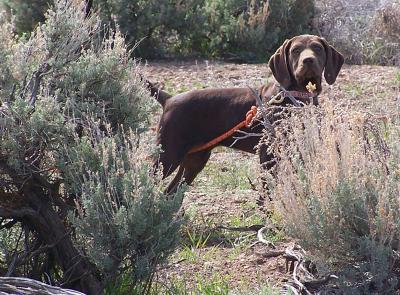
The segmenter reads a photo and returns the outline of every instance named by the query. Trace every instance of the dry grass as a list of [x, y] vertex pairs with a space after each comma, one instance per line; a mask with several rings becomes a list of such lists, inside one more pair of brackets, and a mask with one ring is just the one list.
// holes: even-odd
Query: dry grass
[[347, 291], [377, 292], [386, 292], [397, 285], [396, 254], [399, 245], [400, 223], [399, 201], [400, 189], [400, 149], [398, 145], [400, 130], [398, 115], [378, 117], [348, 109], [338, 108], [328, 101], [320, 108], [309, 107], [296, 111], [277, 128], [277, 138], [273, 149], [279, 160], [275, 170], [268, 176], [275, 200], [275, 210], [281, 215], [290, 235], [296, 238], [306, 249], [310, 250], [320, 269], [339, 271]]
[[394, 0], [379, 1], [371, 0], [357, 0], [351, 1], [335, 0], [331, 1], [323, 0], [316, 1], [317, 13], [315, 20], [314, 25], [320, 35], [325, 37], [337, 47], [346, 57], [347, 62], [352, 63], [361, 64], [400, 65], [400, 20], [400, 0]]

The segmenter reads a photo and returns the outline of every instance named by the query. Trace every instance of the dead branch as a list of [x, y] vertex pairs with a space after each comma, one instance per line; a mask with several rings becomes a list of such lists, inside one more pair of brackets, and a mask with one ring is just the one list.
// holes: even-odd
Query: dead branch
[[13, 220], [9, 221], [4, 224], [3, 225], [3, 221], [6, 219], [4, 218], [5, 219], [1, 218], [3, 219], [0, 222], [0, 230], [5, 229], [3, 228], [9, 229], [13, 227], [18, 221], [17, 220]]
[[248, 232], [250, 231], [257, 232], [262, 228], [264, 228], [264, 225], [257, 224], [253, 225], [244, 227], [231, 227], [221, 226], [217, 226], [216, 229], [223, 229], [231, 231]]
[[74, 290], [64, 289], [46, 284], [32, 279], [16, 277], [0, 277], [0, 295], [9, 295], [13, 294], [26, 295], [36, 294], [47, 295], [51, 295], [55, 294], [62, 295], [83, 295], [85, 294]]
[[241, 140], [252, 137], [261, 137], [264, 135], [261, 133], [256, 133], [246, 132], [241, 130], [237, 130], [236, 132], [242, 134], [242, 136], [236, 136], [232, 137], [236, 140], [229, 146], [232, 147], [240, 140]]
[[256, 186], [251, 179], [247, 176], [246, 177], [250, 185], [252, 190], [254, 191], [258, 191], [257, 187]]
[[[321, 290], [321, 288], [325, 287], [329, 284], [332, 279], [337, 279], [337, 276], [333, 275], [328, 275], [324, 277], [320, 278], [315, 278], [313, 274], [304, 266], [305, 259], [304, 258], [305, 251], [301, 247], [297, 245], [292, 245], [294, 246], [286, 248], [282, 256], [286, 258], [286, 264], [287, 270], [292, 271], [292, 279], [285, 284], [282, 289], [282, 294], [305, 294], [310, 295]], [[290, 262], [291, 266], [288, 267]]]
[[[263, 252], [257, 251], [255, 254], [264, 258], [269, 258], [282, 256], [286, 261], [286, 270], [291, 273], [292, 276], [283, 286], [280, 294], [296, 295], [307, 294], [307, 295], [316, 294], [324, 288], [332, 288], [332, 285], [328, 286], [332, 280], [339, 278], [336, 276], [331, 274], [318, 278], [313, 275], [310, 270], [310, 263], [304, 259], [305, 252], [299, 245], [292, 245], [284, 249], [271, 250]], [[261, 238], [262, 243], [269, 246], [271, 242], [265, 241]], [[266, 228], [262, 227], [258, 232], [262, 235], [262, 233]], [[253, 244], [260, 243], [260, 240]]]
[[264, 258], [269, 258], [281, 256], [285, 253], [285, 250], [270, 250], [272, 251], [264, 252], [255, 252], [255, 254]]
[[33, 107], [35, 106], [35, 104], [38, 92], [42, 78], [46, 72], [48, 72], [50, 68], [50, 65], [46, 63], [39, 68], [39, 70], [34, 73], [34, 76], [31, 81], [31, 96], [29, 100], [29, 104]]
[[267, 240], [263, 237], [263, 234], [265, 230], [269, 229], [269, 228], [265, 226], [261, 228], [260, 228], [257, 233], [257, 235], [258, 241], [268, 246], [273, 248], [274, 249], [277, 247], [271, 242]]

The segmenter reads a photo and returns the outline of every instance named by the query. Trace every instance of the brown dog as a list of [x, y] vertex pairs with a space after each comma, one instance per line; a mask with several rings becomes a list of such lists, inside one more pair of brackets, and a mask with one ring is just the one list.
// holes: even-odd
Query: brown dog
[[[221, 135], [243, 120], [250, 109], [257, 104], [254, 92], [248, 88], [216, 88], [190, 91], [172, 97], [166, 93], [157, 89], [150, 82], [148, 85], [152, 93], [163, 107], [163, 113], [159, 123], [157, 140], [162, 149], [158, 163], [162, 163], [164, 177], [168, 177], [179, 165], [179, 170], [167, 189], [167, 193], [174, 192], [183, 179], [189, 185], [204, 167], [209, 159], [213, 146], [205, 150], [193, 153], [187, 153], [194, 147], [206, 143]], [[292, 93], [292, 100], [284, 94], [280, 103], [284, 105], [297, 102], [318, 104], [316, 97], [309, 99], [306, 87], [309, 82], [317, 86], [314, 94], [318, 95], [321, 91], [321, 83], [323, 71], [325, 79], [328, 84], [334, 83], [344, 61], [343, 56], [332, 47], [322, 38], [311, 35], [301, 35], [285, 41], [283, 44], [269, 60], [269, 66], [277, 82], [262, 86], [257, 92], [264, 101], [269, 101], [271, 97], [279, 93], [279, 86]], [[260, 137], [250, 137], [236, 141], [232, 136], [217, 144], [255, 154], [255, 148], [259, 141]], [[253, 127], [240, 129], [245, 132], [262, 133], [263, 126], [259, 124]], [[260, 163], [270, 162], [271, 157], [262, 149], [260, 149]], [[296, 100], [292, 101], [294, 95]]]

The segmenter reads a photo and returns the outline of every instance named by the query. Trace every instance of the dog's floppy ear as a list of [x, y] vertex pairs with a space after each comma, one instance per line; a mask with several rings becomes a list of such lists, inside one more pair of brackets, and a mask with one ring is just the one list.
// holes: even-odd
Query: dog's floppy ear
[[344, 62], [344, 58], [342, 54], [337, 51], [333, 46], [329, 45], [325, 39], [324, 38], [320, 38], [321, 42], [323, 45], [325, 49], [326, 55], [326, 62], [325, 66], [324, 75], [326, 82], [330, 85], [332, 85], [336, 80], [338, 74]]
[[288, 59], [288, 51], [291, 44], [291, 40], [286, 39], [284, 42], [271, 57], [269, 61], [269, 66], [276, 80], [280, 83], [282, 87], [287, 88], [291, 82], [291, 78], [289, 70]]

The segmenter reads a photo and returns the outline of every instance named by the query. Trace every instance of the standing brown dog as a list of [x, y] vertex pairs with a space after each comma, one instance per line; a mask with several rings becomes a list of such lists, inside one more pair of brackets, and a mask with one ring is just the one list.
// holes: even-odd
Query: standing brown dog
[[[206, 143], [226, 132], [243, 120], [251, 107], [257, 105], [255, 94], [250, 88], [215, 88], [189, 91], [172, 97], [166, 93], [158, 90], [149, 82], [149, 89], [163, 107], [163, 113], [159, 123], [157, 140], [162, 149], [158, 163], [162, 163], [164, 177], [168, 177], [179, 165], [179, 170], [167, 189], [167, 193], [175, 191], [183, 179], [189, 185], [204, 167], [209, 159], [213, 146], [205, 150], [193, 153], [187, 153], [194, 147]], [[277, 82], [273, 82], [263, 86], [257, 91], [264, 101], [268, 101], [275, 95], [279, 93], [279, 86], [291, 92], [297, 101], [304, 103], [311, 103], [306, 86], [310, 82], [316, 86], [316, 96], [322, 91], [321, 84], [323, 72], [327, 84], [333, 84], [344, 62], [344, 57], [322, 38], [311, 35], [301, 35], [285, 41], [283, 44], [269, 60], [269, 66]], [[255, 147], [259, 141], [259, 137], [249, 137], [237, 141], [231, 136], [217, 144], [255, 154]], [[240, 129], [246, 132], [261, 133], [263, 127], [259, 124], [253, 127]], [[260, 162], [264, 163], [272, 159], [268, 154], [264, 150], [260, 150]], [[284, 91], [281, 104], [292, 104], [293, 100], [289, 99]], [[311, 99], [314, 104], [318, 103], [316, 97]]]

